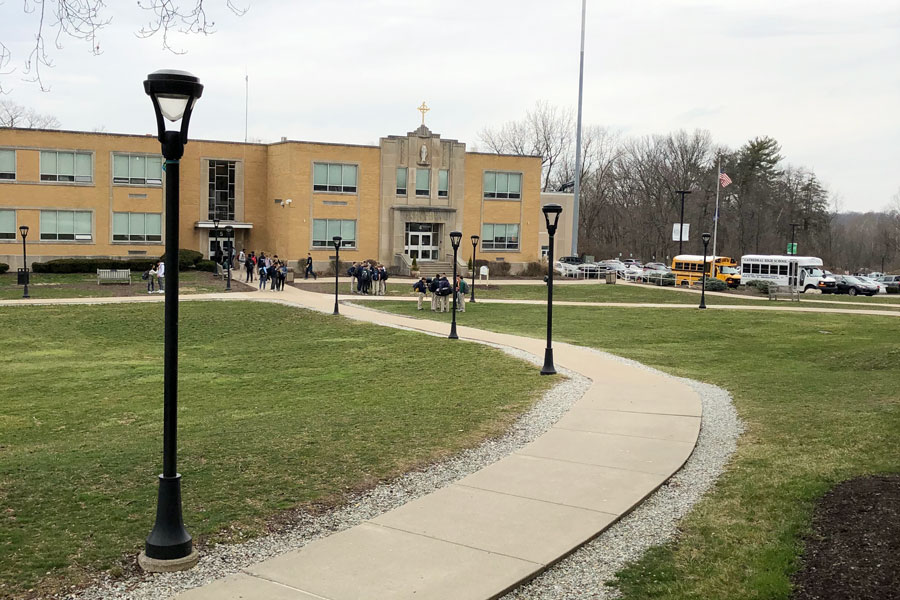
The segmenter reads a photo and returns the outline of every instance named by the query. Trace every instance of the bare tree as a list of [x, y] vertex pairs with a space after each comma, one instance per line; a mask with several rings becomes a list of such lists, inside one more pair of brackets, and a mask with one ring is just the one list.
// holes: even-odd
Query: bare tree
[[[97, 55], [102, 52], [98, 36], [102, 29], [112, 22], [105, 0], [24, 0], [23, 12], [34, 17], [34, 44], [22, 65], [26, 81], [37, 83], [43, 91], [50, 91], [44, 84], [42, 68], [53, 68], [52, 52], [63, 48], [62, 39], [66, 37], [85, 42], [89, 45], [91, 54]], [[139, 37], [151, 37], [161, 32], [163, 48], [176, 53], [184, 52], [171, 47], [169, 36], [171, 32], [208, 35], [215, 32], [215, 23], [208, 17], [205, 4], [209, 5], [209, 0], [138, 0], [137, 7], [152, 15], [147, 24], [138, 31]], [[12, 66], [12, 55], [8, 47], [0, 39], [0, 77], [11, 74], [15, 70]], [[240, 17], [248, 10], [236, 5], [233, 0], [224, 0], [227, 9]], [[7, 93], [3, 86], [0, 81], [0, 93]], [[52, 46], [48, 51], [47, 43], [48, 37]]]
[[51, 115], [45, 115], [38, 113], [32, 108], [28, 108], [8, 100], [0, 100], [0, 128], [12, 128], [57, 129], [60, 127], [60, 123], [56, 117]]

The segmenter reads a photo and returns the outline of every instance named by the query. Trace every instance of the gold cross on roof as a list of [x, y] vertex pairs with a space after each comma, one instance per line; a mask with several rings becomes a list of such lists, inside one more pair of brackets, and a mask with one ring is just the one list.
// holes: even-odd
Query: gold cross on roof
[[425, 117], [425, 113], [431, 110], [427, 107], [425, 101], [423, 101], [421, 106], [417, 108], [422, 114], [422, 125], [424, 125]]

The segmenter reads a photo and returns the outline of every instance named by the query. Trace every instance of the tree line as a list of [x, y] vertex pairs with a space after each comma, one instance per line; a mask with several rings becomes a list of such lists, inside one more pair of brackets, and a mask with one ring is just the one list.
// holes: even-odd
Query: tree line
[[[582, 156], [579, 211], [579, 252], [599, 258], [634, 256], [643, 260], [669, 261], [678, 251], [678, 242], [672, 241], [672, 225], [680, 221], [681, 197], [676, 190], [689, 190], [684, 206], [684, 223], [691, 223], [690, 240], [683, 243], [684, 253], [702, 253], [701, 232], [713, 231], [718, 180], [717, 165], [731, 178], [731, 184], [719, 190], [717, 254], [736, 257], [746, 254], [784, 254], [793, 235], [799, 254], [819, 256], [832, 268], [841, 271], [900, 269], [900, 191], [889, 208], [882, 212], [840, 213], [838, 199], [832, 196], [812, 169], [785, 164], [778, 141], [768, 136], [752, 138], [736, 150], [714, 142], [708, 130], [684, 131], [630, 138], [600, 126], [585, 126], [582, 131]], [[542, 191], [569, 190], [575, 177], [575, 126], [572, 111], [540, 102], [521, 120], [479, 131], [481, 142], [492, 152], [541, 156], [543, 165]]]

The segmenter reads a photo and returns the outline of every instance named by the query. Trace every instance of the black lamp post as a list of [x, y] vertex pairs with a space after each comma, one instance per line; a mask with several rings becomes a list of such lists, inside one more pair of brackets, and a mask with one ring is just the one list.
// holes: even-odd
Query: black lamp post
[[336, 252], [334, 269], [335, 275], [335, 299], [333, 315], [339, 315], [338, 300], [338, 276], [340, 267], [339, 258], [339, 250], [342, 240], [342, 236], [333, 236], [333, 244]]
[[[163, 444], [163, 472], [159, 478], [158, 499], [156, 521], [145, 543], [145, 549], [138, 561], [145, 570], [153, 571], [186, 569], [195, 565], [200, 555], [192, 548], [192, 538], [183, 525], [181, 494], [181, 476], [176, 469], [177, 434], [178, 348], [178, 279], [180, 162], [188, 139], [188, 129], [193, 106], [204, 90], [198, 78], [186, 72], [173, 70], [160, 70], [149, 75], [143, 85], [153, 104], [166, 172], [165, 195], [166, 219], [165, 267], [167, 283], [165, 288], [164, 403]], [[181, 120], [180, 131], [165, 130], [164, 118], [174, 123]]]
[[676, 190], [676, 194], [677, 193], [681, 195], [681, 208], [679, 226], [679, 254], [682, 254], [683, 234], [684, 215], [684, 211], [685, 195], [692, 192], [689, 190]]
[[[704, 249], [703, 261], [702, 286], [701, 299], [699, 309], [706, 309], [705, 296], [705, 287], [707, 275], [707, 267], [706, 263], [708, 244], [712, 235], [708, 233], [703, 233], [701, 236]], [[713, 257], [711, 262], [715, 263], [715, 257]]]
[[[552, 310], [553, 288], [554, 262], [554, 237], [557, 229], [559, 216], [563, 210], [561, 205], [553, 203], [547, 204], [542, 207], [546, 222], [546, 226], [549, 238], [548, 261], [548, 272], [547, 287], [548, 291], [547, 310], [547, 345], [545, 352], [544, 364], [541, 370], [541, 375], [551, 375], [556, 374], [553, 358], [552, 343]], [[554, 220], [551, 223], [551, 214]]]
[[232, 225], [228, 225], [224, 228], [226, 235], [226, 239], [228, 246], [228, 252], [226, 257], [227, 267], [227, 281], [225, 291], [231, 291], [231, 260], [233, 244], [233, 233], [234, 229]]
[[452, 314], [451, 329], [449, 339], [458, 339], [456, 328], [456, 323], [457, 293], [456, 289], [457, 283], [457, 252], [461, 242], [462, 236], [462, 232], [458, 231], [451, 231], [450, 236], [451, 244], [454, 252], [453, 257], [453, 279], [451, 283], [452, 303]]
[[218, 228], [220, 220], [217, 217], [213, 219], [214, 230], [213, 228], [213, 233], [215, 241], [215, 246], [214, 261], [216, 264], [216, 268], [214, 272], [214, 277], [218, 277], [218, 268], [221, 263], [221, 256], [219, 244], [219, 232]]
[[470, 302], [475, 303], [475, 290], [476, 272], [477, 268], [476, 263], [476, 251], [477, 247], [480, 237], [477, 235], [471, 235], [471, 242], [473, 247], [472, 260], [472, 286], [471, 293]]
[[30, 273], [28, 268], [27, 259], [26, 240], [29, 229], [27, 225], [23, 225], [18, 228], [22, 237], [23, 249], [23, 275], [24, 289], [23, 298], [26, 299], [30, 298], [28, 290], [29, 277]]

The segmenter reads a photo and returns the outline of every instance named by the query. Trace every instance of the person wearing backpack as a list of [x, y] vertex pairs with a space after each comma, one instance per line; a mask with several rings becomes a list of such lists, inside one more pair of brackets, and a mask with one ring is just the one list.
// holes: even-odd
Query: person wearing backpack
[[147, 286], [148, 293], [154, 293], [155, 286], [157, 283], [157, 276], [158, 274], [155, 265], [151, 265], [148, 271], [146, 272]]
[[347, 274], [350, 280], [350, 293], [356, 293], [357, 284], [356, 280], [357, 264], [355, 261], [348, 269]]
[[379, 280], [380, 284], [379, 291], [379, 295], [386, 295], [386, 282], [388, 278], [388, 274], [386, 269], [383, 264], [378, 266], [380, 275]]
[[251, 256], [247, 255], [243, 261], [243, 265], [245, 269], [245, 283], [253, 282], [254, 276], [254, 264]]
[[373, 265], [370, 268], [371, 273], [372, 295], [379, 295], [380, 291], [380, 281], [381, 275], [380, 271], [377, 266]]
[[439, 299], [439, 312], [449, 312], [449, 302], [452, 291], [451, 285], [445, 274], [440, 279], [437, 292]]
[[259, 282], [258, 289], [265, 292], [268, 275], [268, 269], [263, 261], [260, 261], [258, 270]]
[[465, 303], [466, 295], [468, 292], [468, 287], [464, 278], [460, 274], [457, 277], [456, 293], [457, 303], [457, 311], [463, 313], [465, 312]]
[[431, 294], [431, 310], [436, 312], [438, 303], [437, 297], [437, 293], [438, 287], [440, 283], [440, 279], [438, 275], [428, 281], [428, 289]]
[[420, 280], [413, 284], [413, 289], [416, 293], [417, 297], [417, 310], [423, 310], [422, 305], [425, 295], [428, 289], [426, 278], [422, 277]]
[[362, 263], [358, 273], [358, 277], [360, 281], [360, 293], [364, 295], [368, 295], [370, 291], [371, 277], [371, 273], [366, 263]]

